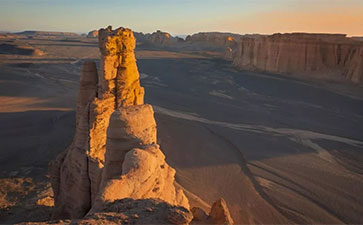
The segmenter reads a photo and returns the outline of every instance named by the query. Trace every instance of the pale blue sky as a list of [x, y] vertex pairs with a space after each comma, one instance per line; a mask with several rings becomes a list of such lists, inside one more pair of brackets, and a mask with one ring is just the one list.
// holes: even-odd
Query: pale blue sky
[[159, 29], [176, 34], [188, 34], [203, 31], [226, 31], [238, 33], [267, 33], [300, 31], [305, 32], [347, 33], [351, 35], [363, 35], [363, 0], [167, 0], [132, 0], [128, 1], [122, 0], [0, 0], [0, 30], [12, 31], [35, 30], [86, 32], [110, 25], [115, 27], [122, 26], [129, 27], [136, 31], [151, 32]]

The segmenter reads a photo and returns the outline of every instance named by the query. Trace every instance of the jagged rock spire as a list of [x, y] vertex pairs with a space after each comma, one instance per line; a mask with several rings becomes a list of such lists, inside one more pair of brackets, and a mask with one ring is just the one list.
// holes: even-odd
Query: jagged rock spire
[[[51, 167], [52, 184], [55, 195], [55, 203], [54, 218], [82, 218], [94, 205], [94, 210], [101, 208], [104, 203], [124, 198], [159, 198], [171, 204], [189, 208], [188, 201], [181, 190], [175, 190], [174, 181], [175, 170], [166, 164], [165, 157], [156, 143], [156, 125], [153, 115], [153, 111], [151, 105], [144, 105], [144, 90], [140, 85], [139, 76], [134, 53], [136, 43], [132, 30], [125, 28], [119, 28], [115, 30], [109, 27], [99, 30], [99, 45], [101, 53], [101, 73], [97, 73], [96, 63], [92, 62], [85, 62], [83, 66], [80, 81], [80, 89], [77, 103], [76, 122], [76, 132], [73, 142], [64, 153], [60, 154]], [[110, 118], [112, 113], [111, 125], [109, 130]], [[144, 176], [149, 173], [149, 177]]]

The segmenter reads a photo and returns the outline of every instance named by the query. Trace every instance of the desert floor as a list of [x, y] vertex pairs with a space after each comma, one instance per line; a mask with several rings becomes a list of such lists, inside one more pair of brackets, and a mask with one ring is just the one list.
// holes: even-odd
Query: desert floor
[[[191, 204], [202, 204], [206, 207], [220, 197], [225, 198], [236, 223], [243, 221], [262, 223], [285, 223], [289, 222], [334, 224], [341, 223], [363, 223], [363, 87], [356, 84], [296, 78], [271, 74], [257, 73], [237, 70], [231, 64], [207, 52], [186, 52], [145, 48], [137, 47], [136, 55], [142, 84], [146, 90], [146, 102], [153, 105], [157, 119], [159, 142], [169, 164], [177, 170], [176, 180], [190, 196], [196, 195], [201, 197]], [[100, 62], [96, 39], [35, 39], [1, 40], [0, 44], [27, 45], [42, 51], [44, 55], [0, 54], [0, 177], [0, 223], [46, 220], [50, 217], [51, 203], [47, 164], [71, 143], [74, 134], [75, 110], [80, 70], [83, 60], [94, 60]]]

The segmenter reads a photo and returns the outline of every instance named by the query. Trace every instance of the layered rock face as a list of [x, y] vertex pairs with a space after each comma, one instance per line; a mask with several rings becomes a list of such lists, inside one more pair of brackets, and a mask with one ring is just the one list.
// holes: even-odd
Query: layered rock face
[[[175, 171], [165, 163], [165, 158], [156, 143], [156, 126], [151, 105], [143, 105], [144, 89], [140, 86], [139, 77], [134, 54], [135, 39], [131, 30], [122, 28], [115, 30], [108, 28], [99, 30], [99, 45], [102, 56], [101, 63], [102, 72], [98, 75], [95, 63], [91, 62], [84, 63], [80, 80], [80, 89], [77, 103], [76, 122], [76, 132], [73, 142], [66, 151], [58, 157], [51, 167], [52, 183], [55, 196], [55, 203], [54, 218], [79, 218], [84, 216], [93, 206], [102, 207], [102, 203], [128, 197], [139, 198], [153, 197], [163, 199], [171, 204], [189, 207], [188, 202], [181, 190], [175, 190], [173, 183]], [[113, 112], [113, 117], [109, 120]]]
[[339, 79], [347, 79], [360, 84], [363, 80], [363, 44], [356, 40], [350, 38], [346, 38], [345, 35], [313, 34], [294, 33], [292, 34], [276, 34], [269, 36], [241, 37], [237, 42], [237, 46], [233, 49], [232, 58], [233, 64], [243, 69], [250, 70], [265, 71], [275, 73], [311, 76], [318, 78]]

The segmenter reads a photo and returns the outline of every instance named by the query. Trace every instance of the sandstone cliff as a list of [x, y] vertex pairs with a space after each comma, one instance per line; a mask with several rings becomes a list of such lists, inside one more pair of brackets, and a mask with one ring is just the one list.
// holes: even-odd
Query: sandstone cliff
[[[176, 224], [189, 224], [193, 217], [189, 209], [189, 203], [181, 188], [174, 186], [175, 170], [166, 163], [164, 155], [157, 144], [156, 132], [156, 123], [154, 119], [154, 113], [151, 105], [143, 104], [144, 90], [140, 85], [139, 75], [134, 54], [135, 39], [131, 30], [123, 28], [115, 30], [109, 27], [99, 30], [99, 46], [101, 53], [101, 73], [98, 74], [95, 62], [85, 62], [82, 69], [76, 113], [76, 132], [73, 142], [64, 153], [60, 154], [56, 160], [51, 166], [51, 177], [55, 200], [53, 218], [82, 218], [88, 215], [78, 223], [106, 222], [110, 224], [113, 220], [123, 223], [130, 221], [130, 214], [141, 211], [146, 215], [131, 218], [134, 222], [150, 222], [154, 223], [165, 222]], [[222, 207], [213, 207], [207, 222], [217, 224], [223, 223], [232, 225], [232, 220], [228, 218], [228, 209], [222, 203]], [[159, 205], [162, 209], [150, 207], [151, 211], [145, 214], [144, 209], [147, 204]], [[124, 208], [121, 214], [117, 210]], [[110, 221], [106, 220], [112, 217]]]
[[233, 64], [243, 69], [250, 70], [264, 71], [274, 73], [310, 76], [315, 78], [340, 79], [346, 79], [358, 83], [363, 81], [363, 44], [356, 40], [350, 38], [346, 38], [345, 35], [313, 34], [294, 33], [292, 34], [276, 34], [269, 36], [242, 37], [237, 41], [237, 45], [233, 50], [232, 57], [228, 56], [233, 62]]

